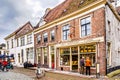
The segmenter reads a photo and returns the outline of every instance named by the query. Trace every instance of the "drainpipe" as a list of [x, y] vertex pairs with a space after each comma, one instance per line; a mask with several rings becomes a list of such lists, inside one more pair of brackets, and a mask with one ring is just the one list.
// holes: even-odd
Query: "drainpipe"
[[104, 20], [105, 24], [105, 30], [104, 28], [105, 32], [104, 30], [105, 34], [104, 38], [105, 40], [105, 50], [106, 54], [105, 59], [106, 62], [104, 63], [106, 63], [105, 68], [106, 66], [106, 71], [105, 75], [107, 75], [107, 47], [106, 49], [107, 42], [106, 35], [106, 31], [107, 23], [106, 25], [107, 21], [106, 14], [107, 16], [106, 11], [106, 7], [108, 4], [107, 2], [105, 5], [105, 14], [104, 12], [105, 15], [104, 16], [105, 20], [104, 18], [105, 22]]

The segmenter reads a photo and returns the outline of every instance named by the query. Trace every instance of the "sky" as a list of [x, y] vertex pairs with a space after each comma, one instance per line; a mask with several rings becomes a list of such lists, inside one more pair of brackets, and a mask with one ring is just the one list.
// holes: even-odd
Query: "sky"
[[23, 25], [29, 21], [31, 22], [33, 26], [35, 26], [39, 20], [44, 14], [45, 10], [48, 8], [53, 8], [57, 5], [64, 1], [65, 0], [0, 0], [0, 43], [5, 43], [4, 38], [10, 34]]

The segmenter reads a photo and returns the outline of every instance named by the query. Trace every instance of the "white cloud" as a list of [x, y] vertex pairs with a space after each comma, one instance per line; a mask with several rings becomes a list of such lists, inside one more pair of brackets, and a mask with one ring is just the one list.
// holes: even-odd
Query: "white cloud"
[[40, 18], [41, 17], [42, 17], [47, 7], [48, 8], [52, 8], [54, 7], [63, 1], [65, 0], [19, 0], [21, 1], [15, 0], [0, 0], [0, 12], [1, 10], [0, 16], [1, 20], [0, 18], [0, 42], [3, 42], [3, 38], [4, 38], [14, 31], [19, 27], [20, 27], [26, 23], [28, 21], [30, 21], [33, 25], [37, 24], [37, 23]]

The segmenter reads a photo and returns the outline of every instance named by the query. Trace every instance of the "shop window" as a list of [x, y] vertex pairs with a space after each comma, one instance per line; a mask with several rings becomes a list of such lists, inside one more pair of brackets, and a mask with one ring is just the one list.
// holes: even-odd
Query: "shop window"
[[61, 49], [60, 50], [60, 65], [69, 66], [70, 64], [70, 49], [68, 48], [63, 48]]
[[44, 64], [47, 64], [47, 48], [45, 48], [47, 47], [43, 48], [44, 56]]
[[78, 53], [78, 47], [72, 47], [72, 54], [77, 53]]
[[39, 48], [37, 50], [37, 62], [40, 63], [42, 62], [40, 62], [41, 60], [41, 54], [39, 54], [43, 51], [41, 50], [43, 49]]
[[95, 45], [87, 45], [85, 46], [80, 46], [80, 53], [91, 52], [96, 52], [95, 47]]
[[88, 17], [81, 20], [81, 37], [87, 36], [90, 35], [91, 31], [91, 26], [90, 25], [91, 19], [92, 18]]
[[94, 65], [95, 67], [96, 58], [95, 54], [96, 56], [96, 49], [95, 45], [86, 45], [84, 46], [80, 46], [80, 60], [83, 56], [86, 60], [86, 57], [89, 57], [91, 61], [93, 67]]

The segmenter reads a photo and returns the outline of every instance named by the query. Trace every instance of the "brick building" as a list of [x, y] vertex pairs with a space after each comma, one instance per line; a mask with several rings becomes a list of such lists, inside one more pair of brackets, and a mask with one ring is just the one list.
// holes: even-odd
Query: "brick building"
[[[74, 71], [79, 72], [79, 68], [80, 68], [79, 62], [82, 57], [86, 57], [89, 56], [92, 62], [91, 72], [94, 73], [96, 73], [96, 63], [97, 63], [101, 64], [99, 66], [100, 75], [101, 74], [105, 75], [106, 71], [106, 45], [105, 40], [106, 36], [106, 32], [105, 14], [105, 7], [106, 1], [104, 0], [85, 0], [87, 1], [81, 0], [67, 0], [62, 3], [49, 11], [43, 18], [46, 23], [45, 23], [39, 27], [39, 28], [34, 31], [34, 38], [35, 44], [34, 42], [35, 47], [36, 63], [40, 62], [41, 64], [48, 65], [49, 68], [54, 68], [58, 70], [70, 71]], [[54, 67], [53, 65], [54, 62]]]

